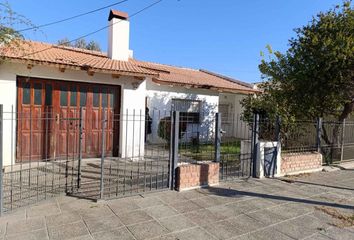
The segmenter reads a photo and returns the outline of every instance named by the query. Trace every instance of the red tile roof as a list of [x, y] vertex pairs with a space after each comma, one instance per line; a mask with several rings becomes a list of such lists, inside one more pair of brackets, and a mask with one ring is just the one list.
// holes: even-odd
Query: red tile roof
[[123, 61], [113, 60], [107, 57], [105, 53], [69, 47], [60, 46], [46, 43], [27, 41], [23, 41], [20, 45], [13, 48], [0, 48], [0, 56], [11, 60], [25, 63], [55, 66], [80, 70], [89, 70], [93, 72], [101, 72], [121, 75], [144, 76], [148, 76], [152, 77], [154, 81], [161, 84], [178, 85], [190, 87], [209, 89], [223, 91], [244, 93], [248, 94], [258, 92], [258, 90], [253, 89], [252, 85], [205, 70], [198, 70], [161, 64], [131, 59], [128, 61]]
[[187, 68], [173, 66], [155, 63], [148, 62], [144, 61], [132, 60], [138, 65], [147, 69], [152, 70], [159, 72], [159, 76], [152, 79], [156, 82], [164, 84], [177, 85], [185, 86], [208, 89], [216, 90], [220, 90], [243, 93], [255, 93], [259, 91], [254, 89], [252, 85], [247, 83], [205, 70], [199, 70]]
[[27, 41], [25, 41], [18, 46], [10, 48], [0, 48], [0, 56], [17, 61], [45, 65], [51, 65], [64, 67], [68, 68], [88, 70], [95, 72], [100, 72], [116, 74], [139, 76], [153, 76], [158, 74], [154, 71], [150, 70], [141, 67], [131, 62], [113, 60], [109, 58], [104, 54], [100, 52], [80, 49], [76, 48], [55, 45], [46, 43]]

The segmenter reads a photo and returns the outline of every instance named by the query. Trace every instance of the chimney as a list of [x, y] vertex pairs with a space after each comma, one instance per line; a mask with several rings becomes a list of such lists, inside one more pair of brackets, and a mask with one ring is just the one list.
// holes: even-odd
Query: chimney
[[127, 13], [115, 10], [111, 10], [108, 19], [109, 23], [108, 50], [108, 57], [115, 60], [128, 61], [129, 58], [132, 57], [132, 52], [129, 48], [129, 22]]

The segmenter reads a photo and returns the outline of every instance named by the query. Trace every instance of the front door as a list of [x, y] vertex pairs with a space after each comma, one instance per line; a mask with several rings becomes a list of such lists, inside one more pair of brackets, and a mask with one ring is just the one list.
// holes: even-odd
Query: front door
[[119, 118], [120, 104], [120, 87], [103, 85], [82, 83], [30, 78], [18, 77], [18, 102], [17, 147], [17, 161], [26, 161], [64, 158], [78, 154], [80, 107], [82, 108], [83, 129], [82, 140], [82, 149], [83, 157], [99, 157], [101, 153], [102, 131], [102, 121], [105, 114], [107, 120], [106, 137], [106, 155], [111, 156], [117, 156], [118, 152], [119, 126], [119, 122], [113, 120]]

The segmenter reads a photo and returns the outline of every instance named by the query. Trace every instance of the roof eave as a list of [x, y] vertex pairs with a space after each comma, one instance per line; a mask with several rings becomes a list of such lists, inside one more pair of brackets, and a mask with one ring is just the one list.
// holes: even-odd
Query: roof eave
[[207, 85], [186, 84], [176, 82], [168, 81], [166, 81], [156, 78], [152, 78], [152, 81], [159, 84], [165, 85], [169, 85], [185, 87], [187, 86], [190, 88], [194, 88], [210, 90], [221, 92], [236, 93], [245, 94], [247, 95], [252, 94], [256, 94], [261, 92], [259, 90], [251, 89], [248, 90], [240, 89], [223, 88], [221, 87], [209, 86], [208, 88], [204, 87]]
[[[79, 65], [64, 63], [59, 63], [47, 61], [28, 59], [15, 58], [5, 57], [4, 60], [8, 59], [12, 62], [18, 63], [33, 64], [45, 66], [66, 68], [74, 70], [80, 70], [82, 71], [83, 66]], [[116, 70], [102, 69], [91, 67], [89, 67], [90, 71], [97, 73], [113, 74], [117, 74], [126, 76], [147, 77], [155, 77], [159, 76], [158, 73], [142, 72], [127, 71], [121, 70]]]

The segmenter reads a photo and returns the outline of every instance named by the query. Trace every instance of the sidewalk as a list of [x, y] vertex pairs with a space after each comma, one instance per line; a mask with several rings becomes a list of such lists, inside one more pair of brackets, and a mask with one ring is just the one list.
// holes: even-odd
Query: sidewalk
[[112, 200], [101, 203], [96, 203], [81, 199], [77, 199], [63, 196], [12, 213], [0, 218], [0, 239], [78, 239], [82, 240], [91, 239], [178, 239], [182, 240], [187, 239], [205, 240], [212, 239], [354, 239], [354, 169], [347, 169], [338, 171], [307, 174], [300, 177], [292, 177], [284, 180], [274, 179], [239, 181], [224, 183], [219, 186], [179, 193], [172, 191], [168, 191]]

